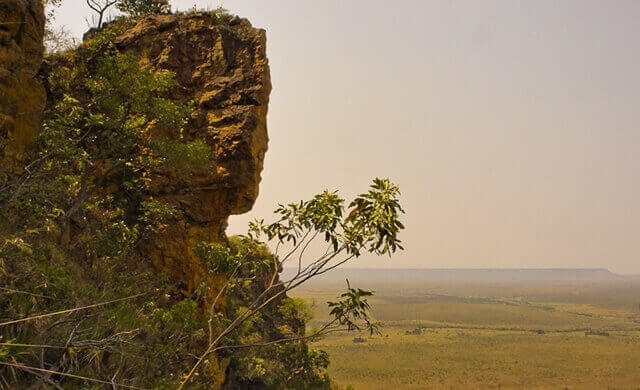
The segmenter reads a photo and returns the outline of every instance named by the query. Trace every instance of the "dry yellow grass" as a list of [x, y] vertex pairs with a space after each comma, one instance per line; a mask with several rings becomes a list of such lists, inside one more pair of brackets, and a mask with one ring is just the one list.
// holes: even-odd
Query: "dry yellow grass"
[[[317, 343], [316, 347], [328, 351], [331, 357], [330, 372], [335, 380], [342, 385], [350, 384], [359, 389], [640, 389], [640, 326], [638, 313], [618, 308], [615, 304], [609, 307], [567, 302], [534, 302], [527, 299], [499, 298], [438, 297], [402, 296], [381, 293], [373, 300], [375, 316], [386, 324], [382, 336], [371, 338], [365, 343], [353, 343], [354, 334], [334, 334]], [[298, 295], [317, 301], [317, 323], [326, 318], [326, 311], [320, 303], [335, 295], [335, 291], [317, 289], [313, 291], [299, 291]], [[607, 330], [611, 336], [586, 336], [583, 329]], [[406, 335], [405, 331], [419, 326], [426, 327], [422, 335]]]
[[317, 347], [328, 351], [332, 359], [331, 374], [341, 384], [351, 384], [357, 389], [411, 389], [452, 388], [459, 389], [492, 388], [514, 389], [519, 388], [580, 389], [626, 388], [640, 388], [640, 332], [614, 332], [610, 337], [596, 336], [585, 337], [584, 333], [548, 333], [541, 335], [530, 333], [503, 331], [446, 329], [428, 330], [422, 335], [405, 335], [402, 328], [387, 329], [388, 337], [379, 337], [362, 344], [353, 344], [351, 335], [332, 336], [318, 343]]

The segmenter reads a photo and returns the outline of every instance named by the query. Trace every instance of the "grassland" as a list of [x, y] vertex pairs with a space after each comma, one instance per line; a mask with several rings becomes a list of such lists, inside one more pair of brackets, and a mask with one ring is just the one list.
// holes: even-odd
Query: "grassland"
[[[480, 389], [484, 388], [521, 389], [640, 389], [640, 315], [636, 301], [640, 301], [640, 284], [625, 285], [605, 283], [515, 285], [467, 284], [379, 284], [370, 286], [379, 290], [372, 302], [376, 318], [384, 323], [383, 335], [369, 338], [363, 343], [353, 343], [354, 334], [333, 334], [316, 343], [316, 347], [326, 350], [331, 356], [331, 374], [341, 384], [351, 384], [356, 389]], [[336, 296], [337, 286], [328, 284], [297, 291], [297, 295], [316, 303], [316, 324], [328, 317], [323, 302]], [[584, 335], [589, 330], [604, 332], [609, 335]], [[417, 328], [423, 329], [421, 334], [405, 334]]]

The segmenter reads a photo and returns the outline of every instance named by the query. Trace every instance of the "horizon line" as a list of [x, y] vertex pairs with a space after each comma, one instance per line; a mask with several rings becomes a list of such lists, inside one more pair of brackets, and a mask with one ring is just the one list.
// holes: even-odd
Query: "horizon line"
[[[563, 270], [596, 270], [612, 272], [607, 267], [560, 267], [556, 268], [550, 267], [544, 267], [536, 268], [538, 267], [504, 268], [499, 267], [493, 268], [483, 268], [473, 267], [475, 268], [457, 267], [448, 268], [442, 267], [345, 267], [336, 269], [344, 270], [348, 269], [351, 270], [550, 270], [554, 271]], [[297, 267], [283, 267], [283, 269], [297, 269]]]
[[[528, 271], [544, 271], [559, 272], [582, 271], [594, 271], [605, 272], [613, 276], [630, 277], [636, 277], [640, 276], [640, 272], [617, 272], [605, 267], [581, 267], [569, 268], [571, 267], [558, 268], [491, 268], [414, 268], [407, 267], [407, 268], [398, 267], [394, 268], [378, 267], [345, 267], [343, 268], [338, 268], [332, 271], [342, 270], [345, 271], [349, 270], [356, 271], [366, 271], [370, 270], [377, 271], [456, 271], [519, 271], [523, 272]], [[297, 267], [283, 267], [282, 272], [296, 271]]]

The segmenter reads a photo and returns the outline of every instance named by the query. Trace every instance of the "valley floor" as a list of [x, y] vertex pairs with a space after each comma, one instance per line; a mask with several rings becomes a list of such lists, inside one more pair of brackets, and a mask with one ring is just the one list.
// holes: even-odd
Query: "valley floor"
[[[397, 291], [398, 286], [380, 285], [369, 286], [361, 283], [359, 287], [371, 287], [379, 290], [372, 302], [375, 318], [385, 323], [381, 336], [349, 334], [333, 334], [316, 343], [315, 347], [326, 350], [331, 356], [330, 373], [338, 383], [362, 389], [640, 389], [640, 314], [635, 300], [640, 300], [640, 284], [623, 287], [599, 284], [532, 286], [503, 286], [499, 290], [493, 285], [421, 285], [409, 290]], [[334, 285], [316, 286], [311, 289], [297, 291], [297, 295], [316, 303], [316, 325], [328, 317], [324, 302], [335, 297], [338, 290]], [[363, 336], [364, 342], [354, 342], [354, 336]]]

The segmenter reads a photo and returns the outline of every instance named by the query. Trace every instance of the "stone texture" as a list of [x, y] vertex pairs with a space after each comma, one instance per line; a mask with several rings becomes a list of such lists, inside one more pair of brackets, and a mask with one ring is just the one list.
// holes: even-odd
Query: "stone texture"
[[[172, 172], [163, 172], [152, 179], [151, 193], [154, 198], [168, 201], [180, 209], [185, 216], [170, 226], [164, 235], [142, 246], [143, 252], [150, 257], [156, 267], [182, 283], [185, 291], [191, 291], [207, 278], [205, 270], [192, 254], [193, 245], [201, 241], [224, 242], [228, 215], [244, 213], [250, 210], [257, 196], [268, 141], [266, 119], [271, 84], [266, 49], [266, 36], [264, 30], [253, 28], [247, 20], [236, 17], [224, 24], [214, 15], [205, 13], [182, 15], [151, 15], [142, 20], [118, 37], [116, 44], [120, 51], [138, 56], [145, 67], [168, 70], [175, 73], [178, 85], [170, 94], [172, 98], [182, 101], [195, 101], [195, 110], [182, 135], [187, 140], [202, 139], [213, 149], [212, 162], [188, 178]], [[168, 129], [169, 137], [179, 137], [178, 129]]]
[[46, 97], [44, 89], [39, 82], [34, 79], [42, 63], [44, 49], [43, 42], [45, 17], [43, 6], [39, 0], [0, 0], [0, 165], [4, 172], [0, 172], [0, 186], [6, 181], [8, 175], [20, 173], [26, 154], [35, 136], [39, 130]]

